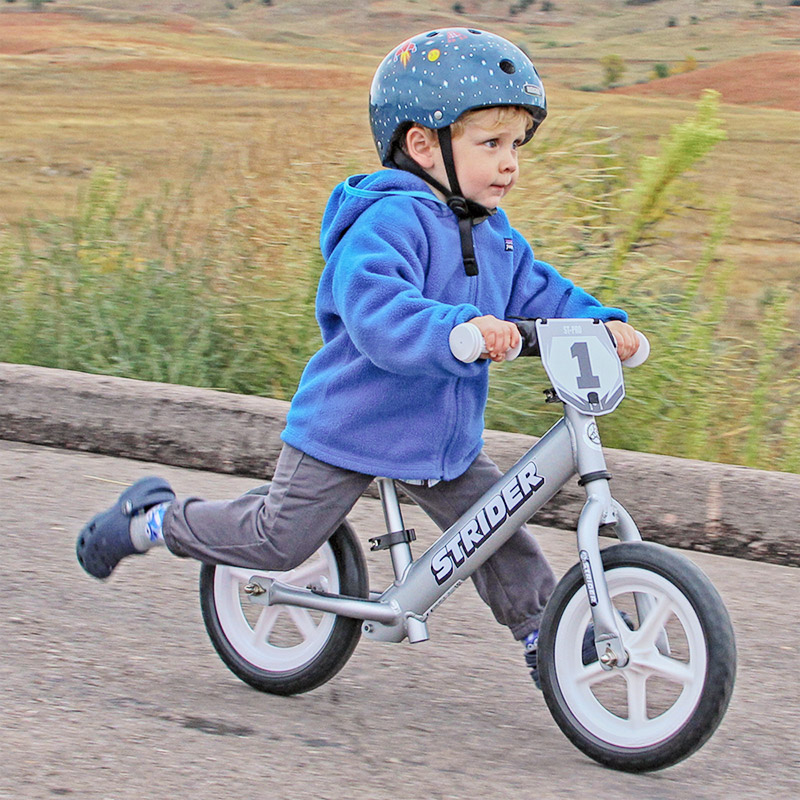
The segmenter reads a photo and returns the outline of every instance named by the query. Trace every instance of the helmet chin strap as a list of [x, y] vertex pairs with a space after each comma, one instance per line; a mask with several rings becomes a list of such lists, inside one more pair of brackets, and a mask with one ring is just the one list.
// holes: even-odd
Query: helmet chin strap
[[437, 131], [444, 164], [449, 184], [449, 188], [434, 178], [399, 147], [393, 155], [393, 161], [396, 166], [421, 178], [430, 184], [444, 195], [447, 205], [454, 213], [458, 219], [458, 223], [464, 268], [467, 276], [475, 276], [479, 274], [478, 264], [476, 260], [473, 237], [473, 226], [496, 213], [495, 209], [490, 209], [474, 201], [465, 198], [462, 193], [456, 172], [453, 154], [451, 130], [449, 126]]

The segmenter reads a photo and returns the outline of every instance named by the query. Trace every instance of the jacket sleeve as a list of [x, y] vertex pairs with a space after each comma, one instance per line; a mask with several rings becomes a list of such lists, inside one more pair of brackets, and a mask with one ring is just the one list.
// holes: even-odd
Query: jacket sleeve
[[596, 318], [603, 321], [616, 320], [628, 321], [626, 312], [620, 309], [603, 305], [594, 297], [562, 276], [548, 263], [535, 259], [531, 247], [520, 233], [514, 230], [514, 253], [519, 253], [512, 292], [507, 311], [507, 316], [550, 318]]
[[485, 362], [463, 363], [454, 358], [449, 348], [449, 334], [453, 327], [481, 314], [478, 308], [470, 304], [450, 305], [424, 297], [425, 268], [428, 258], [428, 240], [419, 218], [406, 211], [406, 215], [388, 214], [385, 207], [376, 212], [382, 201], [365, 211], [341, 239], [331, 255], [328, 266], [333, 266], [332, 292], [335, 306], [355, 347], [381, 369], [400, 374], [470, 377], [479, 375], [487, 367]]

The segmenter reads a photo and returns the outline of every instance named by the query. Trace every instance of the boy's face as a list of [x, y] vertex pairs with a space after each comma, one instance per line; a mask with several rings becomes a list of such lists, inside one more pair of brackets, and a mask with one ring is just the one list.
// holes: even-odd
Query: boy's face
[[[502, 199], [515, 185], [518, 175], [518, 148], [525, 140], [529, 124], [522, 114], [499, 122], [496, 109], [488, 109], [474, 114], [467, 121], [461, 134], [453, 138], [453, 154], [460, 186], [465, 197], [491, 209], [496, 208]], [[441, 149], [436, 148], [433, 154], [434, 165], [430, 172], [441, 182], [448, 185]]]

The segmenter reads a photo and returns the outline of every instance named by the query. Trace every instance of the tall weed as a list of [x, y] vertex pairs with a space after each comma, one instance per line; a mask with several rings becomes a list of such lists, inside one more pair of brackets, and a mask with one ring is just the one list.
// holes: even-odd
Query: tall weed
[[184, 231], [191, 222], [191, 192], [165, 189], [158, 203], [144, 203], [123, 215], [119, 202], [125, 195], [125, 182], [111, 171], [96, 172], [73, 220], [28, 223], [19, 230], [15, 243], [6, 238], [0, 269], [0, 324], [7, 333], [0, 345], [1, 360], [288, 398], [299, 377], [300, 364], [318, 345], [308, 293], [318, 271], [318, 258], [311, 253], [298, 281], [288, 279], [278, 285], [266, 279], [256, 263], [240, 260], [246, 253], [246, 235], [229, 217], [220, 221], [197, 245], [185, 242]]
[[[599, 131], [597, 137], [587, 137], [580, 118], [554, 128], [538, 153], [526, 160], [523, 175], [533, 172], [532, 191], [517, 197], [514, 213], [523, 217], [522, 229], [535, 246], [541, 242], [562, 272], [610, 304], [627, 309], [634, 325], [647, 333], [652, 343], [652, 356], [642, 368], [626, 373], [628, 399], [618, 413], [601, 420], [606, 445], [776, 469], [799, 470], [800, 353], [789, 322], [799, 311], [794, 287], [771, 287], [761, 298], [758, 318], [754, 323], [737, 316], [738, 298], [730, 291], [731, 276], [743, 266], [722, 262], [716, 254], [730, 223], [731, 198], [718, 198], [704, 211], [694, 208], [690, 213], [706, 215], [708, 232], [694, 263], [666, 264], [651, 252], [651, 246], [664, 236], [686, 210], [681, 199], [691, 181], [691, 168], [725, 137], [718, 114], [718, 97], [709, 91], [700, 100], [694, 113], [662, 140], [658, 154], [636, 159], [612, 130]], [[547, 380], [540, 368], [511, 365], [495, 370], [487, 415], [487, 426], [536, 433], [557, 417], [559, 409], [532, 402]], [[558, 189], [547, 191], [553, 181]]]

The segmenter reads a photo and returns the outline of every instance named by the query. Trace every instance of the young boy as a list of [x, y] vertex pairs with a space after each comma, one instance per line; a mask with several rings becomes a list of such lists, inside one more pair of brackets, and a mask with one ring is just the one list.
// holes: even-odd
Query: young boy
[[[488, 392], [488, 361], [462, 364], [449, 351], [448, 336], [454, 326], [469, 320], [482, 331], [490, 360], [501, 361], [520, 336], [508, 317], [592, 317], [608, 322], [623, 360], [634, 353], [639, 343], [622, 310], [605, 307], [533, 256], [531, 249], [497, 206], [518, 180], [518, 148], [529, 140], [546, 115], [545, 93], [534, 66], [523, 52], [501, 37], [475, 30], [453, 29], [415, 36], [387, 54], [372, 83], [370, 113], [373, 134], [384, 169], [371, 175], [351, 177], [333, 191], [322, 221], [321, 246], [327, 263], [320, 279], [316, 311], [324, 343], [307, 365], [289, 411], [281, 453], [268, 497], [246, 496], [230, 501], [177, 500], [166, 481], [144, 478], [125, 491], [113, 507], [92, 519], [78, 536], [77, 559], [93, 577], [107, 578], [120, 559], [163, 542], [172, 553], [204, 561], [267, 570], [290, 570], [304, 561], [327, 540], [375, 476], [393, 477], [443, 530], [500, 478], [500, 471], [482, 451], [483, 414]], [[526, 645], [526, 657], [537, 686], [536, 639], [543, 608], [554, 586], [554, 575], [534, 538], [524, 526], [473, 574], [476, 588], [499, 622]]]

